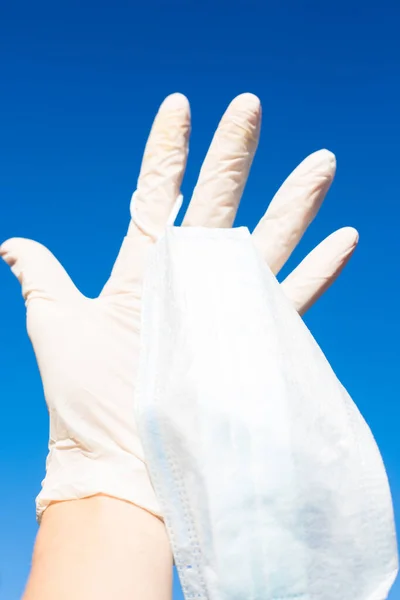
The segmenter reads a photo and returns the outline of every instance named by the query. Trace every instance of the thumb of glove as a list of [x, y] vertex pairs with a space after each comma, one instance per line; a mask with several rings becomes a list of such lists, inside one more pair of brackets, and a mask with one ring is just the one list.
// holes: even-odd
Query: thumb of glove
[[0, 255], [9, 266], [14, 274], [18, 279], [22, 287], [22, 293], [27, 306], [32, 299], [37, 298], [48, 300], [59, 300], [75, 294], [80, 294], [67, 273], [55, 256], [43, 245], [30, 239], [20, 238], [11, 238], [3, 243], [0, 247]]

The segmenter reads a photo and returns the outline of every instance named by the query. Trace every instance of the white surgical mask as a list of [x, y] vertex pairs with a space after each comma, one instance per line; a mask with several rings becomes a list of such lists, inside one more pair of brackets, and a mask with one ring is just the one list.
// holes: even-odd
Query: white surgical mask
[[137, 397], [137, 417], [151, 478], [164, 515], [186, 600], [382, 600], [386, 597], [397, 572], [397, 554], [390, 491], [379, 451], [369, 429], [353, 402], [339, 382], [309, 330], [282, 293], [278, 282], [256, 253], [247, 229], [211, 230], [196, 228], [170, 228], [154, 247], [144, 291], [142, 360]]

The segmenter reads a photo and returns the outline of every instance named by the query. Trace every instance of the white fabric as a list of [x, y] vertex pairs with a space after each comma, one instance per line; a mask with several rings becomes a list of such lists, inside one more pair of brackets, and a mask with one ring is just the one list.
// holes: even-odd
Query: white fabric
[[153, 249], [144, 291], [141, 365], [139, 369], [136, 405], [137, 420], [150, 473], [167, 526], [186, 599], [217, 600], [383, 600], [387, 595], [397, 571], [397, 553], [390, 492], [382, 460], [368, 426], [336, 377], [310, 332], [284, 295], [274, 276], [259, 258], [247, 229], [219, 230], [170, 228]]

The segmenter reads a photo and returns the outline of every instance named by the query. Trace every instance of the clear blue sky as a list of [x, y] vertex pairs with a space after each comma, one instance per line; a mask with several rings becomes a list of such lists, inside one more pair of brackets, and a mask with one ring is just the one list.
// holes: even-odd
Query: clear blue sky
[[[399, 274], [400, 48], [399, 41], [400, 5], [397, 1], [338, 0], [334, 2], [282, 0], [130, 1], [77, 0], [36, 2], [3, 0], [0, 10], [0, 120], [0, 178], [1, 204], [0, 237], [27, 236], [42, 241], [56, 253], [85, 294], [97, 294], [111, 267], [127, 223], [129, 198], [134, 187], [143, 148], [158, 103], [171, 91], [185, 92], [192, 104], [193, 126], [190, 161], [183, 189], [188, 201], [199, 167], [217, 123], [228, 102], [237, 94], [248, 90], [259, 95], [264, 105], [262, 139], [237, 222], [253, 227], [284, 177], [309, 153], [324, 146], [335, 152], [339, 161], [336, 181], [320, 214], [291, 261], [292, 266], [321, 239], [339, 226], [351, 225], [360, 229], [360, 243], [357, 253], [340, 280], [307, 316], [308, 324], [372, 428], [381, 449], [390, 478], [396, 511], [400, 513], [399, 358]], [[0, 598], [18, 600], [26, 578], [35, 531], [34, 499], [44, 472], [48, 428], [46, 411], [34, 357], [25, 333], [24, 308], [17, 283], [2, 264], [0, 306], [1, 332], [0, 388], [1, 392], [0, 446]], [[400, 584], [392, 591], [391, 600], [400, 599]]]

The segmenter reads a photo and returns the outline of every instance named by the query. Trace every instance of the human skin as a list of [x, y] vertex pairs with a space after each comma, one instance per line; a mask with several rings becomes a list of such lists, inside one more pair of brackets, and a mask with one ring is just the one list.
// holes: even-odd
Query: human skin
[[34, 549], [31, 572], [23, 600], [115, 600], [145, 599], [150, 600], [167, 600], [171, 597], [172, 579], [172, 557], [164, 525], [161, 520], [135, 505], [113, 498], [102, 496], [52, 504], [44, 513]]

